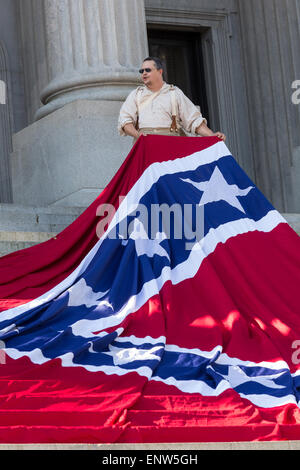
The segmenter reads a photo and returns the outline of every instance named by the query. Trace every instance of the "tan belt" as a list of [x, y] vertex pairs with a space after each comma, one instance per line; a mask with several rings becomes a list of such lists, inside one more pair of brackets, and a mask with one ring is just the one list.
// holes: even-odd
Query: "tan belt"
[[178, 131], [173, 131], [169, 128], [142, 128], [138, 130], [140, 131], [139, 132], [146, 134], [153, 134], [170, 135], [180, 135], [180, 132]]
[[[176, 131], [174, 131], [169, 128], [142, 128], [138, 130], [140, 132], [147, 135], [151, 134], [171, 136], [185, 136], [186, 134], [180, 129]], [[134, 138], [133, 143], [134, 144], [138, 139], [136, 138]]]

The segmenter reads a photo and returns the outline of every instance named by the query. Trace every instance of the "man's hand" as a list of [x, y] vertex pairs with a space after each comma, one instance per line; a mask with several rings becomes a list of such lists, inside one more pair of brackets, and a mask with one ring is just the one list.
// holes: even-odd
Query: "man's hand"
[[144, 135], [145, 137], [146, 134], [139, 130], [139, 131], [136, 129], [132, 123], [126, 123], [128, 124], [124, 125], [123, 129], [126, 134], [126, 135], [134, 137], [136, 139], [137, 139], [142, 135]]
[[206, 124], [204, 120], [196, 130], [196, 132], [198, 135], [205, 136], [216, 136], [223, 140], [224, 142], [226, 139], [226, 135], [219, 131], [214, 133]]
[[223, 133], [219, 131], [215, 133], [212, 135], [216, 136], [225, 142], [226, 138], [225, 134], [223, 134]]
[[138, 132], [139, 137], [140, 136], [143, 135], [144, 136], [148, 135], [146, 133], [141, 131], [140, 129]]
[[134, 137], [135, 139], [139, 139], [138, 138], [140, 134], [139, 133], [134, 126], [133, 123], [128, 123], [124, 125], [123, 129], [126, 135]]

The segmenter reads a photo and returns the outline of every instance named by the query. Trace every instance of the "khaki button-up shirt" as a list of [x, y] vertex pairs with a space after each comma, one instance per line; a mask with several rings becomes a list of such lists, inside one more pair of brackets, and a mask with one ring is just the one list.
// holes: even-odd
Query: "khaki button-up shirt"
[[[128, 123], [136, 124], [138, 118], [138, 128], [170, 128], [172, 120], [172, 106], [170, 85], [164, 83], [158, 95], [143, 107], [143, 102], [147, 100], [154, 93], [143, 85], [132, 91], [128, 96], [121, 108], [118, 123], [118, 128], [120, 135], [126, 135], [122, 127]], [[203, 121], [207, 124], [206, 120], [202, 115], [198, 108], [194, 105], [178, 87], [175, 87], [177, 124], [185, 130], [185, 131], [196, 135], [196, 129]], [[138, 115], [138, 102], [141, 109]]]

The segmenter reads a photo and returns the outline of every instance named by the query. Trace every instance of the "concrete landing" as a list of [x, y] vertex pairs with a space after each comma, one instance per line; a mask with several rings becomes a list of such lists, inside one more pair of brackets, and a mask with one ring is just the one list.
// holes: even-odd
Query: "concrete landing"
[[3, 231], [52, 232], [58, 232], [62, 230], [71, 223], [84, 211], [85, 207], [67, 207], [55, 206], [49, 207], [29, 206], [14, 204], [2, 204], [0, 206], [0, 230]]
[[97, 451], [156, 451], [160, 450], [165, 451], [188, 451], [221, 450], [300, 450], [300, 440], [298, 441], [274, 441], [252, 442], [225, 442], [217, 443], [213, 442], [201, 443], [167, 443], [121, 444], [123, 443], [117, 444], [0, 444], [0, 450], [64, 450], [77, 450], [86, 451], [86, 450]]

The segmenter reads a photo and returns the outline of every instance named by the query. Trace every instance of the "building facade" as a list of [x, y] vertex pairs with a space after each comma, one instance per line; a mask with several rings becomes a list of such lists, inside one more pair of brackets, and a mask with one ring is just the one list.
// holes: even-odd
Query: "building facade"
[[0, 203], [48, 206], [88, 206], [107, 184], [126, 156], [132, 145], [131, 138], [118, 136], [117, 121], [120, 107], [129, 92], [139, 84], [138, 68], [148, 53], [159, 55], [164, 63], [166, 80], [180, 86], [201, 109], [212, 129], [225, 131], [229, 149], [245, 171], [278, 210], [285, 213], [300, 213], [300, 94], [296, 90], [300, 82], [300, 0], [163, 0], [0, 0], [0, 83], [5, 84], [5, 102], [0, 102]]

